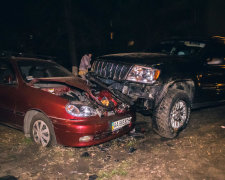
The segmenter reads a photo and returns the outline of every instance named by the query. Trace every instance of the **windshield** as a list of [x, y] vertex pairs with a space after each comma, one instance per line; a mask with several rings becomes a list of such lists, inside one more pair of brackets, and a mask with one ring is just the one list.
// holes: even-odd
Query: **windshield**
[[73, 76], [73, 74], [63, 67], [56, 63], [48, 61], [27, 60], [21, 60], [17, 62], [22, 76], [25, 81], [30, 81], [35, 78], [41, 78], [58, 77], [69, 77]]
[[204, 48], [206, 44], [202, 42], [192, 41], [164, 41], [162, 42], [151, 49], [151, 52], [159, 53], [163, 53], [171, 55], [186, 56], [196, 55], [200, 53], [200, 51]]

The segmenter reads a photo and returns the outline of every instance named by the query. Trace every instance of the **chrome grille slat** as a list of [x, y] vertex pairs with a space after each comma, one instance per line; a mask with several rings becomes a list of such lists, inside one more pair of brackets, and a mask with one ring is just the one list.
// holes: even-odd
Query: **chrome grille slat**
[[107, 75], [107, 71], [108, 73], [107, 68], [109, 64], [110, 63], [106, 62], [106, 65], [104, 69], [105, 72], [104, 77], [108, 76]]
[[122, 73], [125, 66], [122, 66], [122, 67], [119, 74], [119, 81], [121, 78], [121, 73]]
[[97, 68], [96, 71], [98, 75], [99, 73], [99, 71], [100, 67], [99, 69], [100, 64], [99, 60], [98, 62]]
[[130, 65], [123, 64], [117, 63], [107, 61], [95, 60], [92, 66], [92, 71], [97, 75], [104, 78], [116, 80], [125, 80], [127, 74], [132, 66]]
[[115, 81], [116, 80], [120, 80], [120, 77], [119, 77], [122, 67], [121, 65], [118, 65], [117, 69], [117, 73], [115, 73], [116, 77]]
[[[119, 65], [120, 64], [117, 64], [115, 70], [115, 72], [118, 72], [117, 69]], [[113, 79], [116, 80], [116, 74], [118, 73], [114, 73]]]
[[104, 62], [103, 62], [101, 66], [100, 76], [101, 75], [102, 77], [102, 74]]
[[114, 65], [115, 64], [111, 63], [111, 66], [109, 71], [110, 73], [109, 77], [112, 78], [112, 70]]
[[116, 71], [116, 64], [113, 64], [112, 73], [111, 77], [109, 78], [112, 79], [113, 79], [114, 75]]
[[121, 70], [121, 75], [119, 76], [126, 78], [126, 75], [131, 71], [129, 70], [133, 67], [131, 66], [124, 66], [124, 68], [122, 72]]
[[106, 75], [106, 69], [105, 69], [107, 66], [107, 62], [104, 62], [103, 66], [102, 67], [102, 76], [105, 77]]

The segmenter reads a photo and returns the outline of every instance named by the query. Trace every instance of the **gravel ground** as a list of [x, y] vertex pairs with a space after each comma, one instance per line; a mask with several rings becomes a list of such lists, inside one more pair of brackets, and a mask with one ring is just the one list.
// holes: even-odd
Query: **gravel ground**
[[19, 131], [0, 124], [0, 177], [8, 176], [14, 177], [21, 180], [26, 179], [88, 179], [92, 180], [97, 179], [153, 179], [207, 179], [216, 179], [221, 180], [225, 179], [225, 110], [225, 106], [196, 110], [192, 112], [190, 122], [186, 129], [175, 139], [169, 140], [160, 137], [153, 132], [151, 128], [151, 118], [137, 113], [137, 130], [143, 132], [134, 136], [126, 135], [122, 137], [100, 145], [86, 148], [72, 148], [59, 146], [48, 148], [40, 147], [34, 144], [31, 140], [24, 137], [23, 133]]

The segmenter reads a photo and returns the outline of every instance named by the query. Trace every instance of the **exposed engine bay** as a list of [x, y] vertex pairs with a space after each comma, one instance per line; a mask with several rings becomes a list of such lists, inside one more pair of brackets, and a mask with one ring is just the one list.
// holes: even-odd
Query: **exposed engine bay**
[[116, 114], [125, 113], [128, 109], [130, 106], [117, 98], [110, 92], [102, 87], [98, 85], [89, 82], [88, 85], [89, 88], [88, 91], [69, 85], [63, 82], [50, 81], [46, 81], [43, 79], [34, 79], [32, 83], [30, 83], [31, 86], [35, 88], [39, 88], [42, 90], [63, 98], [67, 100], [73, 104], [78, 104], [82, 105], [86, 107], [90, 107], [96, 110], [97, 114], [101, 117], [102, 116], [111, 116]]

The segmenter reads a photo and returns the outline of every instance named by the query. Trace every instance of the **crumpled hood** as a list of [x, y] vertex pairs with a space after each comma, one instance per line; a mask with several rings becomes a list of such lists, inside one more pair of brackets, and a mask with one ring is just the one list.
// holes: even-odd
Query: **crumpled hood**
[[[27, 84], [31, 86], [35, 83], [40, 81], [51, 82], [58, 82], [66, 84], [73, 87], [78, 88], [85, 91], [86, 92], [93, 98], [97, 101], [98, 101], [93, 95], [91, 91], [91, 87], [88, 85], [88, 81], [86, 80], [84, 80], [78, 77], [52, 77], [48, 78], [38, 78], [34, 79], [30, 82]], [[126, 99], [129, 97], [122, 97], [119, 96], [122, 96], [119, 92], [116, 94], [109, 89], [105, 86], [101, 84], [98, 83], [97, 80], [95, 80], [93, 81], [102, 87], [102, 88], [107, 90], [114, 95], [114, 96], [122, 101], [127, 102], [127, 101], [130, 102]], [[130, 103], [126, 103], [128, 104], [132, 104], [131, 101]]]
[[88, 86], [87, 81], [84, 80], [78, 77], [51, 77], [49, 78], [38, 78], [34, 80], [39, 81], [53, 82], [57, 82], [64, 83], [70, 86], [72, 86], [78, 88], [87, 92], [90, 92], [90, 87]]
[[102, 56], [97, 59], [98, 60], [110, 61], [118, 63], [132, 64], [148, 66], [155, 65], [169, 64], [184, 63], [189, 63], [190, 60], [184, 57], [178, 56], [173, 56], [161, 53], [122, 53], [118, 54], [111, 54]]

